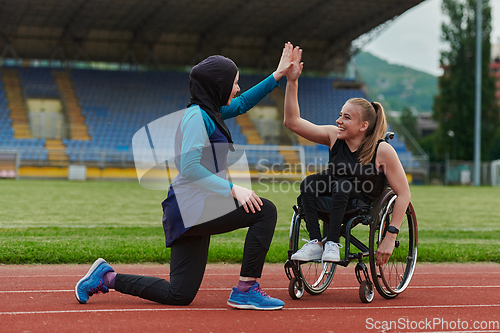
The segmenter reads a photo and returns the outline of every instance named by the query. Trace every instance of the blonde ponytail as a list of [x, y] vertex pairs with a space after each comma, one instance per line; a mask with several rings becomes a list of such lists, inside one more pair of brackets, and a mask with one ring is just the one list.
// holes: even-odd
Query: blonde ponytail
[[362, 165], [369, 163], [373, 158], [378, 140], [381, 139], [387, 130], [387, 122], [384, 109], [380, 103], [376, 102], [371, 103], [365, 99], [361, 98], [353, 98], [346, 101], [349, 103], [360, 106], [360, 115], [362, 121], [367, 121], [369, 125], [366, 131], [366, 135], [358, 149], [358, 157]]

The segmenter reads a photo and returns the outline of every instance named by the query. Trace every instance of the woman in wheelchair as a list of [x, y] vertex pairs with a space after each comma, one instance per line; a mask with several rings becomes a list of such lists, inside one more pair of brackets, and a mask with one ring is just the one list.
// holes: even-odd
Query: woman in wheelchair
[[[293, 67], [288, 71], [285, 101], [284, 125], [303, 138], [329, 147], [329, 164], [327, 170], [306, 177], [301, 184], [301, 192], [307, 228], [311, 240], [291, 256], [292, 260], [305, 261], [321, 259], [328, 262], [340, 262], [340, 230], [348, 202], [355, 197], [369, 203], [380, 196], [386, 185], [386, 180], [397, 196], [388, 232], [375, 253], [377, 264], [381, 266], [387, 262], [394, 249], [396, 236], [410, 201], [411, 195], [405, 173], [394, 148], [382, 139], [387, 127], [385, 112], [381, 104], [376, 102], [370, 102], [362, 98], [350, 98], [342, 108], [335, 125], [317, 125], [301, 118], [298, 100], [298, 80], [303, 68], [301, 60], [302, 50], [296, 46], [293, 51]], [[322, 240], [315, 198], [330, 194], [332, 202], [326, 240]]]

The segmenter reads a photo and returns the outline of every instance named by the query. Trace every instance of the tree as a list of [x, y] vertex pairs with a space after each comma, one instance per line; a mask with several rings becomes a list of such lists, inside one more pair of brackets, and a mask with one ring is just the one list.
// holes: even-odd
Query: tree
[[[444, 69], [444, 75], [438, 79], [439, 92], [434, 101], [433, 114], [439, 125], [436, 136], [437, 140], [437, 151], [441, 154], [452, 151], [452, 145], [456, 144], [457, 159], [472, 160], [474, 151], [475, 92], [476, 36], [476, 16], [477, 0], [443, 0], [442, 7], [444, 13], [449, 16], [449, 22], [442, 23], [442, 39], [448, 43], [449, 49], [441, 53], [441, 64]], [[493, 143], [499, 122], [499, 108], [495, 99], [495, 80], [489, 73], [489, 68], [491, 49], [490, 37], [491, 27], [491, 9], [489, 5], [489, 0], [483, 0], [482, 17], [482, 59], [481, 76], [482, 80], [481, 147], [483, 159], [488, 155]], [[454, 137], [449, 136], [450, 131], [454, 133]]]
[[417, 129], [417, 117], [414, 113], [409, 107], [406, 107], [402, 109], [401, 113], [400, 120], [402, 124], [408, 131], [413, 137], [413, 138], [417, 140], [419, 139], [419, 135]]

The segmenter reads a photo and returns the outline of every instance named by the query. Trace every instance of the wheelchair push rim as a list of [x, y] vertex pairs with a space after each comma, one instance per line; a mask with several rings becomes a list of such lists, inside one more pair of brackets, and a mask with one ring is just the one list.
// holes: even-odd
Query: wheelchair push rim
[[416, 216], [413, 207], [410, 203], [405, 213], [396, 242], [393, 252], [387, 263], [381, 267], [376, 264], [375, 255], [377, 248], [382, 241], [386, 233], [391, 220], [394, 206], [397, 197], [391, 189], [385, 195], [378, 206], [370, 233], [370, 266], [374, 285], [381, 296], [388, 299], [396, 297], [407, 288], [413, 275], [417, 259], [417, 248], [418, 236]]
[[[330, 262], [323, 262], [320, 260], [315, 260], [311, 261], [293, 261], [296, 265], [298, 273], [298, 277], [302, 282], [305, 291], [312, 295], [316, 295], [320, 294], [326, 290], [330, 284], [333, 278], [336, 269], [336, 265]], [[294, 213], [291, 223], [290, 236], [290, 242], [289, 246], [293, 253], [297, 252], [301, 247], [300, 240], [304, 239], [305, 240], [310, 238], [306, 227], [305, 221], [299, 214]]]
[[330, 262], [322, 262], [319, 260], [317, 261], [301, 262], [299, 266], [299, 270], [300, 276], [304, 284], [305, 289], [309, 294], [314, 295], [320, 294], [326, 290], [332, 281], [336, 265]]

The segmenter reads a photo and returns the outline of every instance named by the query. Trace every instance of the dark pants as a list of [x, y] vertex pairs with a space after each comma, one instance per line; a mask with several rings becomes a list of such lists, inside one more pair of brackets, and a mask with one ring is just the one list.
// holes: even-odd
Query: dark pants
[[[115, 291], [136, 296], [164, 304], [175, 305], [189, 305], [197, 294], [202, 281], [206, 265], [211, 235], [224, 233], [245, 227], [249, 227], [245, 241], [240, 275], [244, 277], [260, 278], [266, 255], [270, 246], [277, 220], [276, 208], [272, 202], [266, 199], [262, 199], [264, 204], [260, 211], [246, 213], [242, 206], [223, 216], [190, 228], [185, 234], [171, 244], [170, 277], [170, 282], [160, 278], [123, 274], [117, 274], [115, 281]], [[205, 201], [204, 210], [214, 209], [221, 204], [220, 196], [212, 196]], [[234, 201], [231, 196], [227, 201], [234, 206]]]
[[300, 188], [302, 198], [307, 229], [311, 240], [316, 239], [321, 241], [322, 239], [320, 227], [318, 222], [317, 197], [329, 195], [332, 199], [327, 237], [327, 241], [331, 241], [339, 243], [340, 239], [340, 232], [347, 205], [350, 199], [359, 198], [367, 201], [365, 196], [355, 186], [351, 179], [347, 178], [336, 180], [326, 171], [308, 176], [302, 182]]

